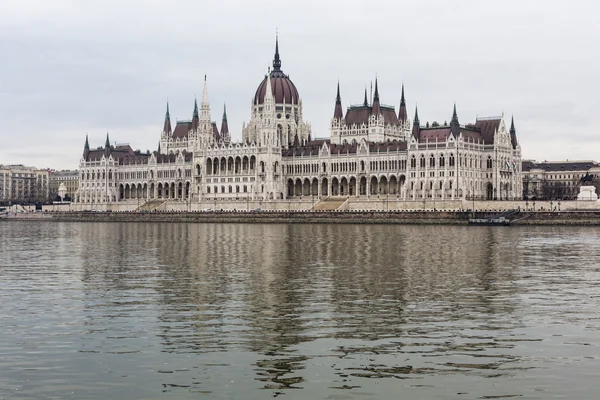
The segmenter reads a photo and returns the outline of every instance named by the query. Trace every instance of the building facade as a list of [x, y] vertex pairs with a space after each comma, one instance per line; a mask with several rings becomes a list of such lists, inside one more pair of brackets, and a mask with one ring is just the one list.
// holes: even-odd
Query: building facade
[[61, 184], [64, 184], [66, 191], [65, 198], [69, 199], [73, 199], [78, 190], [79, 180], [79, 170], [62, 170], [60, 171], [50, 171], [49, 196], [50, 200], [55, 200], [59, 193], [59, 188]]
[[[531, 160], [524, 160], [522, 163], [523, 177], [523, 199], [534, 200], [572, 200], [576, 199], [582, 185], [594, 185], [597, 189], [597, 193], [600, 193], [600, 164], [591, 160], [559, 161], [550, 161], [538, 162]], [[587, 175], [590, 182], [582, 182]]]
[[177, 121], [173, 130], [168, 104], [157, 150], [151, 153], [136, 152], [129, 145], [111, 146], [108, 135], [104, 146], [92, 150], [86, 140], [78, 174], [79, 187], [74, 200], [85, 203], [100, 203], [126, 201], [176, 200], [189, 202], [210, 201], [282, 200], [305, 197], [320, 198], [330, 196], [389, 197], [405, 201], [468, 199], [510, 200], [522, 198], [521, 148], [518, 143], [513, 120], [508, 127], [503, 117], [479, 118], [474, 123], [461, 125], [455, 105], [450, 124], [421, 126], [416, 108], [413, 121], [409, 120], [403, 87], [398, 113], [394, 107], [381, 103], [377, 79], [373, 96], [370, 100], [366, 93], [363, 103], [343, 111], [339, 83], [330, 126], [330, 138], [314, 139], [310, 123], [304, 120], [302, 100], [295, 85], [283, 71], [277, 41], [273, 65], [259, 85], [252, 99], [249, 122], [243, 125], [241, 142], [233, 142], [228, 128], [227, 115], [224, 109], [220, 129], [212, 119], [205, 76], [200, 108], [195, 100], [191, 120]]
[[48, 200], [49, 192], [49, 170], [45, 169], [39, 169], [22, 165], [0, 165], [0, 202], [7, 203], [23, 203], [44, 202]]

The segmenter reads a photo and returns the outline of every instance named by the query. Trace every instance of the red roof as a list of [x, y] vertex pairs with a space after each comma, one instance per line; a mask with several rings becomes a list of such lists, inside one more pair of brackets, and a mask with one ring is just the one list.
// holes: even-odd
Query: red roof
[[[270, 76], [272, 93], [275, 99], [275, 103], [280, 104], [284, 102], [287, 104], [293, 103], [298, 104], [300, 97], [296, 88], [292, 81], [283, 72], [273, 71]], [[263, 104], [266, 93], [266, 76], [258, 87], [254, 99], [254, 104]]]
[[192, 122], [182, 122], [178, 121], [175, 129], [173, 132], [173, 138], [187, 138], [189, 132], [192, 126]]
[[499, 118], [489, 119], [477, 120], [475, 124], [475, 128], [476, 128], [481, 132], [481, 136], [486, 144], [494, 144], [494, 134], [498, 129], [500, 125], [501, 119]]

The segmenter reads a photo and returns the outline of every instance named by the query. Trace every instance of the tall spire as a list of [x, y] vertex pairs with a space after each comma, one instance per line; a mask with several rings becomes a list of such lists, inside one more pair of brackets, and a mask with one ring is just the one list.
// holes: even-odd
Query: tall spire
[[420, 124], [418, 114], [418, 109], [419, 108], [415, 107], [415, 114], [413, 124], [412, 135], [418, 140], [419, 140]]
[[404, 89], [404, 84], [402, 84], [401, 98], [399, 112], [398, 119], [404, 124], [407, 120], [407, 114], [405, 98]]
[[110, 153], [110, 149], [111, 151], [110, 144], [109, 136], [108, 132], [107, 132], [105, 144], [104, 149], [104, 153], [107, 157]]
[[163, 130], [164, 135], [165, 134], [170, 134], [172, 133], [169, 108], [169, 104], [167, 101], [167, 104], [165, 118]]
[[364, 106], [368, 106], [368, 102], [367, 91], [366, 85], [365, 87], [364, 101], [363, 104]]
[[198, 110], [197, 101], [195, 98], [194, 104], [194, 108], [192, 122], [192, 131], [196, 132], [198, 130], [199, 124], [199, 117]]
[[375, 84], [375, 91], [373, 101], [373, 108], [372, 112], [374, 115], [378, 115], [381, 113], [380, 106], [379, 96], [378, 89], [378, 82], [376, 77]]
[[273, 63], [273, 71], [276, 72], [280, 72], [281, 70], [281, 62], [279, 53], [278, 42], [278, 33], [276, 33], [276, 45], [274, 58]]
[[207, 85], [207, 78], [205, 73], [204, 78], [204, 82], [202, 98], [202, 103], [208, 103]]
[[336, 104], [335, 102], [334, 117], [332, 118], [340, 120], [343, 118], [343, 113], [341, 101], [340, 91], [339, 80], [337, 86]]
[[456, 109], [456, 103], [454, 103], [453, 114], [452, 119], [450, 123], [451, 133], [453, 133], [457, 137], [460, 131], [460, 127]]
[[228, 141], [229, 135], [227, 118], [226, 111], [226, 106], [224, 103], [224, 109], [223, 113], [221, 129], [220, 133], [223, 140]]
[[513, 149], [516, 149], [518, 144], [517, 138], [516, 135], [516, 130], [514, 124], [514, 117], [515, 116], [511, 117], [511, 121], [510, 134], [511, 142]]
[[90, 150], [89, 145], [88, 136], [86, 133], [86, 138], [84, 146], [83, 158], [87, 160]]

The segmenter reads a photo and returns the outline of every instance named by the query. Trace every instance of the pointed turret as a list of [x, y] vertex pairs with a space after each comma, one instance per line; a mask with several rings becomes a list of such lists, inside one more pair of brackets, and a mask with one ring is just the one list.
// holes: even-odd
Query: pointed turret
[[402, 84], [401, 98], [399, 112], [398, 118], [402, 123], [406, 123], [407, 119], [407, 114], [405, 98], [404, 89], [404, 84]]
[[373, 101], [373, 108], [372, 112], [374, 115], [378, 115], [381, 113], [379, 96], [378, 89], [378, 82], [376, 77], [375, 84], [375, 91]]
[[109, 135], [107, 131], [104, 149], [104, 153], [106, 157], [108, 157], [110, 153], [111, 150], [110, 145]]
[[415, 108], [415, 115], [413, 123], [412, 135], [416, 138], [418, 142], [419, 139], [420, 127], [420, 124], [418, 114], [418, 110], [416, 106]]
[[515, 116], [511, 117], [511, 121], [510, 134], [511, 142], [513, 149], [516, 149], [518, 144], [516, 134], [516, 130], [514, 124], [514, 117]]
[[300, 145], [298, 134], [296, 133], [294, 137], [293, 146], [295, 147], [299, 147]]
[[208, 103], [207, 85], [207, 80], [206, 73], [204, 77], [204, 82], [202, 98], [202, 103]]
[[278, 46], [278, 35], [276, 35], [276, 45], [274, 58], [273, 63], [273, 71], [276, 72], [280, 72], [281, 70], [281, 63]]
[[222, 123], [220, 133], [223, 140], [228, 141], [229, 135], [227, 119], [226, 110], [226, 106], [224, 103], [224, 110], [222, 119]]
[[161, 152], [160, 140], [158, 143], [157, 153], [160, 154]]
[[199, 117], [198, 110], [197, 101], [195, 98], [194, 104], [194, 108], [192, 122], [192, 131], [195, 132], [198, 130], [199, 122]]
[[460, 131], [460, 127], [457, 114], [456, 107], [456, 102], [454, 105], [453, 111], [453, 115], [450, 123], [451, 133], [456, 137], [457, 137]]
[[163, 130], [163, 133], [166, 135], [170, 135], [172, 132], [170, 117], [169, 108], [169, 104], [167, 101], [167, 104], [165, 118]]
[[341, 101], [340, 91], [339, 80], [338, 82], [337, 89], [337, 93], [335, 106], [334, 113], [334, 119], [341, 120], [343, 117], [343, 111]]
[[88, 136], [86, 133], [86, 138], [84, 146], [83, 158], [87, 160], [90, 150], [89, 145]]
[[210, 128], [211, 119], [210, 112], [210, 106], [208, 98], [207, 81], [206, 74], [204, 77], [204, 84], [203, 88], [202, 99], [200, 107], [200, 111], [199, 122], [201, 122], [201, 130], [205, 131]]
[[365, 86], [365, 90], [364, 99], [363, 106], [368, 106], [368, 104], [367, 89]]

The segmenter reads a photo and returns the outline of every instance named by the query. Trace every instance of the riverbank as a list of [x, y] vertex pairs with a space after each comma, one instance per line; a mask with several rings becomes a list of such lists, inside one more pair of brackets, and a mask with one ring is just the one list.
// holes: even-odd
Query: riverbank
[[[211, 211], [209, 212], [37, 212], [16, 213], [0, 220], [1, 221], [101, 222], [158, 222], [181, 223], [271, 223], [318, 224], [322, 223], [335, 224], [407, 224], [430, 225], [468, 225], [469, 218], [487, 218], [498, 214], [496, 212], [482, 211], [473, 213], [466, 211], [371, 211], [366, 212], [348, 211], [329, 211], [325, 212], [299, 211], [282, 212], [278, 211], [234, 212], [225, 211], [219, 212]], [[553, 225], [576, 226], [600, 226], [600, 210], [596, 211], [530, 211], [520, 212], [511, 218], [511, 225]]]

